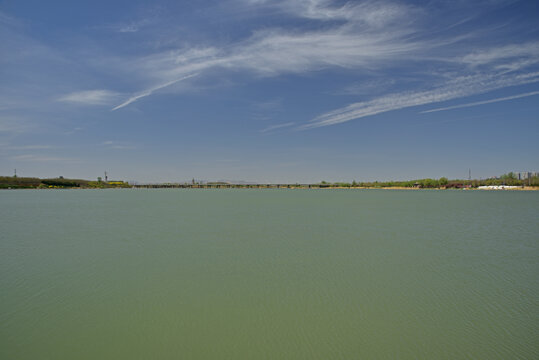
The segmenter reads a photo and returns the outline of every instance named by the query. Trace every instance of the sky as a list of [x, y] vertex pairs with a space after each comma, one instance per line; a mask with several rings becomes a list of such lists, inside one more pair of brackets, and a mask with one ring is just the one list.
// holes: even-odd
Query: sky
[[95, 179], [107, 171], [109, 178], [141, 182], [180, 182], [189, 180], [306, 183], [325, 181], [366, 181], [449, 177], [466, 179], [470, 168], [475, 179], [496, 176], [511, 171], [539, 171], [539, 1], [503, 0], [357, 1], [301, 0], [140, 1], [0, 0], [0, 176], [32, 176]]

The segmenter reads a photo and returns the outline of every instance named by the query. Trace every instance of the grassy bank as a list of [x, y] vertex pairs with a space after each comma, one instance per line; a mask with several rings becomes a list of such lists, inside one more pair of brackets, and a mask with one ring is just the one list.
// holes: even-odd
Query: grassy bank
[[97, 181], [92, 181], [80, 179], [51, 178], [45, 179], [26, 177], [0, 177], [0, 189], [47, 189], [52, 188], [56, 189], [69, 188], [122, 188], [129, 187], [128, 183], [121, 181], [113, 181], [109, 182]]

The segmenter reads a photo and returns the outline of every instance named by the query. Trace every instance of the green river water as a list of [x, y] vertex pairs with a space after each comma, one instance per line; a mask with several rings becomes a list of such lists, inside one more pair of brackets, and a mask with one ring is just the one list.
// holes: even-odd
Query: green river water
[[539, 192], [354, 190], [203, 190], [187, 189], [129, 190], [0, 190], [0, 359], [404, 359], [539, 359]]

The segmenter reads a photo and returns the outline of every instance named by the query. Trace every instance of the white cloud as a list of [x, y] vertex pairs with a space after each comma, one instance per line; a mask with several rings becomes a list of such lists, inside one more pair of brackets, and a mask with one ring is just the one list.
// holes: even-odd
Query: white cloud
[[379, 27], [394, 24], [397, 20], [410, 19], [410, 14], [416, 11], [412, 6], [386, 1], [376, 1], [346, 2], [340, 5], [333, 1], [327, 0], [282, 0], [262, 1], [244, 0], [249, 4], [255, 6], [261, 6], [275, 8], [293, 16], [323, 21], [341, 20], [359, 25], [365, 25], [371, 27]]
[[[491, 64], [510, 59], [519, 59], [510, 63], [514, 68], [514, 70], [539, 62], [539, 42], [529, 42], [522, 44], [512, 44], [475, 51], [462, 57], [459, 61], [474, 66]], [[507, 66], [507, 64], [501, 64], [500, 66]]]
[[12, 160], [16, 161], [39, 162], [78, 162], [78, 160], [71, 158], [57, 157], [47, 156], [32, 154], [26, 154], [22, 155], [18, 155], [11, 158]]
[[120, 94], [116, 92], [107, 90], [88, 90], [86, 91], [80, 91], [67, 94], [58, 98], [58, 101], [88, 105], [107, 105], [117, 100]]
[[406, 41], [397, 34], [393, 33], [363, 34], [351, 33], [340, 29], [297, 34], [275, 31], [267, 31], [256, 35], [247, 46], [237, 49], [236, 53], [229, 57], [228, 62], [230, 67], [246, 68], [264, 74], [273, 75], [285, 72], [302, 72], [315, 70], [327, 67], [362, 68], [376, 68], [384, 63], [406, 55], [419, 48], [419, 44]]
[[446, 83], [445, 85], [435, 89], [423, 91], [406, 92], [386, 95], [367, 101], [354, 103], [342, 108], [325, 113], [315, 118], [308, 124], [301, 126], [300, 129], [306, 129], [333, 125], [390, 111], [416, 106], [440, 102], [463, 97], [482, 93], [506, 87], [539, 82], [539, 72], [511, 76], [480, 75], [458, 77]]
[[397, 84], [395, 78], [390, 78], [384, 77], [370, 80], [366, 80], [349, 85], [334, 93], [336, 95], [361, 95], [378, 94]]
[[141, 19], [137, 21], [133, 21], [127, 24], [123, 24], [118, 26], [117, 28], [118, 32], [125, 33], [133, 33], [137, 32], [142, 28], [151, 24], [155, 22], [157, 20], [154, 18], [144, 18], [146, 19]]
[[191, 75], [183, 76], [183, 77], [157, 86], [142, 92], [138, 94], [131, 97], [119, 105], [113, 108], [112, 111], [114, 111], [124, 107], [136, 101], [141, 98], [151, 95], [154, 92], [158, 90], [172, 85], [178, 82], [195, 76], [199, 74], [189, 74]]
[[50, 145], [0, 145], [0, 149], [1, 148], [5, 150], [43, 150], [56, 148]]
[[401, 61], [405, 57], [422, 48], [423, 44], [405, 38], [411, 31], [402, 27], [395, 29], [365, 31], [342, 25], [321, 30], [302, 32], [273, 29], [257, 31], [249, 39], [231, 46], [221, 48], [209, 47], [198, 47], [166, 52], [146, 57], [132, 64], [137, 72], [146, 71], [152, 74], [165, 78], [218, 67], [234, 70], [248, 70], [263, 75], [276, 75], [289, 72], [306, 72], [326, 67], [365, 68], [377, 68], [388, 62]]
[[228, 48], [199, 47], [156, 54], [137, 60], [129, 64], [138, 74], [147, 74], [163, 82], [162, 84], [140, 92], [112, 109], [119, 109], [158, 90], [195, 75], [215, 68], [227, 69], [233, 71], [248, 71], [263, 76], [274, 76], [286, 73], [299, 73], [331, 67], [374, 69], [393, 61], [400, 60], [420, 48], [421, 44], [403, 39], [404, 32], [384, 32], [361, 34], [340, 28], [303, 33], [292, 33], [281, 30], [271, 30], [259, 31], [246, 41]]
[[[108, 90], [85, 90], [64, 95], [57, 99], [62, 102], [91, 105], [109, 105], [115, 111], [167, 87], [171, 87], [170, 91], [177, 91], [181, 86], [172, 86], [180, 81], [196, 76], [213, 75], [217, 70], [253, 75], [261, 77], [303, 73], [336, 68], [348, 70], [357, 85], [344, 90], [348, 94], [375, 95], [399, 85], [386, 80], [399, 71], [417, 70], [419, 66], [427, 68], [438, 62], [448, 66], [438, 68], [441, 74], [451, 69], [456, 79], [429, 90], [395, 93], [360, 102], [320, 115], [302, 128], [325, 126], [401, 108], [439, 102], [486, 92], [494, 89], [537, 81], [530, 69], [539, 62], [539, 42], [528, 42], [481, 49], [462, 56], [462, 49], [454, 46], [462, 37], [449, 36], [441, 30], [435, 35], [426, 28], [417, 28], [425, 25], [422, 10], [401, 2], [375, 1], [285, 0], [243, 0], [254, 6], [269, 7], [293, 17], [299, 17], [310, 21], [281, 22], [286, 28], [265, 28], [252, 32], [250, 36], [234, 43], [199, 43], [179, 49], [163, 51], [140, 57], [111, 56], [92, 60], [116, 78], [131, 78], [140, 85], [141, 91], [128, 95]], [[114, 31], [133, 32], [147, 24], [148, 19], [116, 26]], [[384, 81], [359, 82], [358, 78], [365, 72], [380, 74]], [[438, 84], [442, 75], [416, 76], [422, 79], [411, 86], [432, 80]], [[507, 74], [525, 70], [531, 72], [511, 77]], [[451, 58], [442, 60], [444, 53], [452, 53]], [[193, 82], [186, 82], [186, 89]], [[386, 69], [394, 69], [389, 74]]]
[[101, 143], [100, 145], [105, 147], [109, 149], [122, 150], [135, 149], [135, 146], [122, 142], [120, 142], [108, 140]]
[[278, 2], [278, 6], [300, 16], [322, 18], [326, 17], [344, 20], [321, 30], [301, 30], [267, 29], [255, 31], [249, 38], [226, 46], [196, 46], [158, 53], [124, 62], [123, 67], [139, 77], [146, 78], [148, 83], [161, 84], [139, 92], [112, 110], [116, 110], [171, 84], [180, 80], [170, 80], [187, 78], [193, 73], [207, 74], [214, 69], [222, 69], [231, 71], [246, 72], [260, 76], [276, 76], [288, 73], [301, 73], [335, 67], [369, 71], [411, 57], [425, 46], [422, 42], [409, 39], [414, 30], [408, 28], [407, 21], [395, 21], [410, 14], [407, 7], [388, 3], [363, 2], [357, 5], [333, 6], [327, 1], [297, 1], [295, 2]]
[[136, 32], [140, 29], [139, 28], [138, 26], [134, 24], [129, 24], [131, 25], [127, 25], [120, 27], [118, 31], [122, 33], [131, 33]]
[[269, 126], [259, 131], [263, 133], [287, 127], [293, 126], [296, 123], [294, 122], [287, 122], [289, 123], [278, 124]]
[[498, 98], [482, 101], [463, 104], [452, 106], [439, 108], [423, 111], [420, 113], [428, 113], [442, 111], [455, 109], [469, 107], [505, 101], [527, 97], [537, 95], [539, 95], [539, 91], [533, 91], [535, 92], [530, 92], [516, 95]]

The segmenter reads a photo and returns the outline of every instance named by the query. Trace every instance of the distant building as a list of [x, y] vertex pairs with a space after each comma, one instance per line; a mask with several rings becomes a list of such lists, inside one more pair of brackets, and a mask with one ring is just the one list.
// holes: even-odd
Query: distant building
[[539, 172], [518, 172], [517, 174], [517, 178], [520, 180], [525, 180], [530, 178], [537, 177], [539, 176]]

